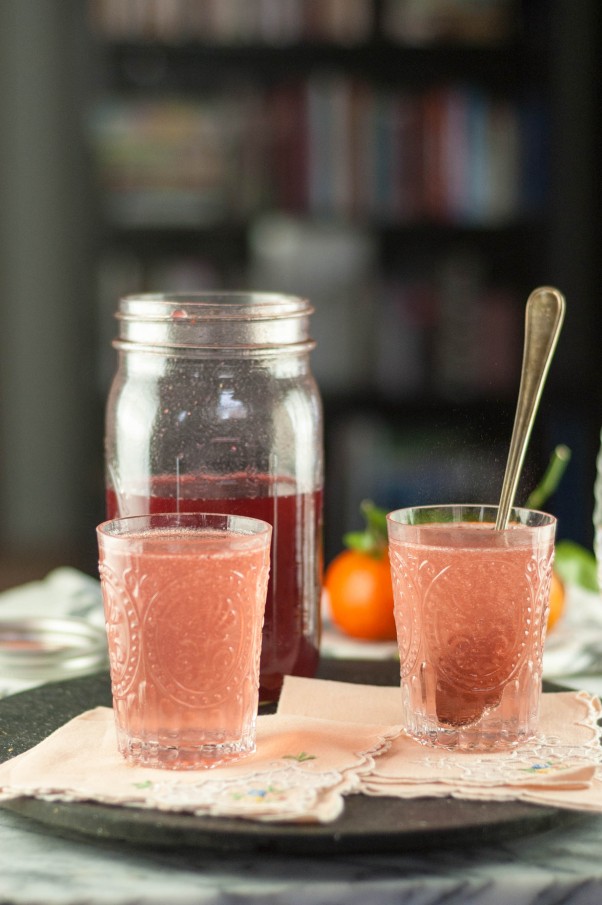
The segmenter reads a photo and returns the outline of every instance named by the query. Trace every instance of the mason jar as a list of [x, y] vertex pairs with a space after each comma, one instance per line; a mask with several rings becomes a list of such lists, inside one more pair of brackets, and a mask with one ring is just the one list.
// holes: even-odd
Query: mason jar
[[273, 528], [271, 568], [261, 653], [260, 701], [276, 700], [285, 674], [308, 676], [315, 674], [319, 654], [322, 551], [323, 443], [321, 399], [310, 369], [310, 353], [314, 346], [308, 331], [312, 306], [303, 298], [273, 294], [244, 293], [124, 296], [118, 309], [118, 366], [107, 403], [105, 445], [107, 518], [162, 512], [218, 512], [250, 516], [270, 522]]

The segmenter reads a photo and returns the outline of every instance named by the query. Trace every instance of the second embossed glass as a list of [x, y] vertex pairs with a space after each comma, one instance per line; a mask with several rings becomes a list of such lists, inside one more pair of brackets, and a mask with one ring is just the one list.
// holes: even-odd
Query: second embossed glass
[[171, 513], [115, 519], [98, 526], [99, 564], [108, 637], [112, 691], [119, 750], [131, 764], [178, 769], [191, 769], [236, 760], [254, 750], [258, 699], [260, 651], [269, 568], [271, 525], [253, 518], [205, 513]]
[[468, 750], [493, 750], [511, 747], [532, 737], [536, 730], [542, 680], [542, 660], [548, 608], [556, 521], [552, 516], [524, 509], [514, 509], [507, 530], [495, 531], [497, 506], [453, 505], [402, 509], [388, 514], [389, 545], [399, 648], [402, 696], [402, 721], [408, 733], [423, 743]]

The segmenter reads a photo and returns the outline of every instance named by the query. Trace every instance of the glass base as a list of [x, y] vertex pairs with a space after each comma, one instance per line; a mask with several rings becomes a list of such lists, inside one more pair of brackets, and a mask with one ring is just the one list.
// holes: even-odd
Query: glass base
[[118, 748], [120, 753], [130, 765], [137, 766], [177, 770], [210, 769], [217, 766], [237, 761], [252, 754], [256, 750], [254, 726], [235, 740], [211, 741], [207, 739], [207, 733], [203, 733], [197, 744], [191, 743], [190, 738], [181, 743], [171, 737], [168, 743], [153, 737], [142, 738], [128, 735], [125, 731], [117, 727]]
[[530, 730], [524, 729], [517, 731], [511, 729], [490, 727], [486, 729], [482, 728], [469, 727], [463, 729], [427, 726], [419, 732], [415, 726], [410, 729], [406, 729], [408, 735], [421, 744], [428, 746], [433, 746], [453, 751], [463, 751], [469, 753], [490, 753], [506, 751], [516, 748], [528, 742], [534, 738], [536, 733]]
[[455, 685], [440, 676], [437, 670], [427, 666], [416, 675], [402, 679], [402, 724], [409, 735], [420, 743], [456, 751], [477, 752], [492, 752], [509, 750], [525, 744], [534, 738], [537, 731], [541, 690], [541, 673], [529, 660], [507, 684], [489, 688], [468, 688], [464, 685]]

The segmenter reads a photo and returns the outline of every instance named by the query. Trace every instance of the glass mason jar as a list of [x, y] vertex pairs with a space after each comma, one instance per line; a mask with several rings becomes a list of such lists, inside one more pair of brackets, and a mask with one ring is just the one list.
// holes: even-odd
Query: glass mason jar
[[107, 518], [167, 511], [201, 511], [253, 516], [273, 525], [271, 568], [261, 654], [260, 701], [276, 700], [285, 674], [313, 676], [319, 653], [322, 539], [323, 442], [321, 401], [308, 359], [315, 344], [309, 337], [310, 305], [306, 299], [274, 294], [245, 293], [127, 296], [120, 301], [118, 339], [113, 343], [119, 353], [118, 368], [108, 397], [105, 440]]

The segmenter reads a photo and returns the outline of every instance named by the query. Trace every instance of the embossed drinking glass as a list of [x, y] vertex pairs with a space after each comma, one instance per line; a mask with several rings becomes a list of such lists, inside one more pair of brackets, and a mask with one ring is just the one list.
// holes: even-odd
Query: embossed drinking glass
[[119, 518], [97, 526], [100, 572], [108, 640], [113, 704], [119, 750], [128, 762], [139, 765], [177, 769], [191, 769], [235, 760], [254, 751], [258, 699], [260, 651], [269, 568], [271, 525], [250, 517], [200, 513], [171, 513]]
[[494, 750], [512, 747], [535, 736], [542, 683], [542, 664], [554, 547], [556, 520], [548, 514], [519, 508], [512, 510], [508, 529], [495, 531], [497, 506], [451, 505], [402, 509], [389, 513], [387, 519], [400, 661], [402, 721], [408, 733], [422, 743], [467, 750]]

